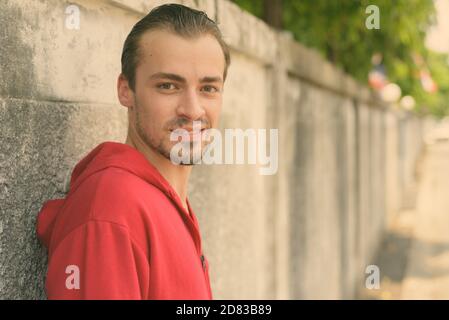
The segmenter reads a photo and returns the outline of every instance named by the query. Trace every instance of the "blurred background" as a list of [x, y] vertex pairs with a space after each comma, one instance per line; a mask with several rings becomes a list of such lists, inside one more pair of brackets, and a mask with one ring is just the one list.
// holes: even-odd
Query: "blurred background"
[[[448, 278], [449, 258], [449, 246], [447, 234], [449, 230], [449, 202], [444, 199], [449, 187], [447, 174], [449, 127], [448, 111], [449, 106], [449, 0], [376, 1], [354, 0], [331, 1], [257, 0], [232, 0], [240, 7], [263, 20], [272, 27], [290, 35], [293, 39], [306, 46], [317, 50], [322, 57], [378, 94], [381, 99], [389, 104], [390, 108], [406, 110], [417, 116], [431, 116], [432, 123], [418, 139], [425, 141], [414, 159], [414, 176], [406, 185], [397, 212], [385, 225], [377, 251], [370, 261], [376, 264], [381, 275], [381, 285], [375, 287], [365, 284], [356, 296], [363, 299], [449, 299], [449, 282]], [[359, 17], [372, 15], [378, 19], [371, 29], [368, 22], [363, 23]], [[399, 140], [399, 149], [403, 148]]]
[[[375, 1], [361, 0], [346, 0], [335, 2], [323, 0], [313, 1], [271, 0], [232, 0], [237, 4], [274, 27], [291, 33], [295, 40], [309, 47], [317, 49], [323, 57], [359, 81], [381, 91], [390, 83], [399, 86], [401, 97], [408, 97], [403, 102], [403, 106], [422, 113], [430, 113], [440, 117], [446, 116], [449, 90], [448, 42], [449, 24], [447, 20], [449, 16], [448, 1], [419, 0], [395, 1], [379, 0]], [[368, 29], [362, 17], [368, 18], [370, 12], [369, 5], [375, 5], [378, 11], [379, 21], [378, 29]]]
[[47, 264], [45, 250], [35, 238], [36, 215], [46, 200], [64, 197], [73, 167], [88, 151], [103, 141], [125, 142], [127, 125], [126, 109], [118, 104], [115, 91], [123, 42], [133, 25], [158, 4], [176, 2], [204, 11], [217, 22], [231, 50], [232, 61], [226, 82], [220, 128], [275, 128], [279, 130], [278, 172], [270, 176], [261, 176], [256, 165], [220, 165], [195, 167], [190, 183], [189, 198], [200, 223], [205, 253], [209, 258], [212, 287], [215, 299], [449, 299], [449, 189], [449, 0], [346, 0], [336, 1], [314, 0], [73, 0], [5, 0], [0, 5], [0, 299], [45, 299], [44, 283]]

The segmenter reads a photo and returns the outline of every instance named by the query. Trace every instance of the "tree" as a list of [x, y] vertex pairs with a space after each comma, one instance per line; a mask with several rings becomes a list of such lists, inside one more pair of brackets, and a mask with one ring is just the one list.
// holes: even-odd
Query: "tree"
[[[284, 0], [280, 7], [282, 11], [282, 20], [280, 24], [286, 30], [290, 31], [296, 40], [307, 46], [315, 48], [326, 58], [363, 83], [367, 83], [367, 76], [371, 68], [371, 57], [376, 52], [382, 53], [383, 59], [390, 81], [397, 83], [401, 88], [404, 95], [412, 95], [417, 102], [417, 111], [427, 110], [438, 115], [448, 114], [449, 108], [443, 103], [449, 100], [449, 67], [446, 61], [447, 57], [432, 52], [425, 47], [425, 38], [427, 30], [435, 20], [435, 8], [432, 0], [342, 0], [337, 1], [321, 0]], [[424, 91], [421, 85], [419, 77], [420, 68], [413, 59], [415, 54], [423, 57], [424, 63], [430, 71], [434, 80], [438, 83], [439, 91], [432, 94]], [[269, 0], [232, 0], [244, 9], [272, 24], [264, 15]], [[380, 16], [380, 29], [368, 29], [364, 23], [368, 15], [365, 11], [369, 5], [375, 5], [379, 8]]]
[[263, 3], [263, 18], [265, 22], [271, 26], [277, 29], [281, 29], [282, 27], [282, 19], [283, 15], [282, 8], [282, 0], [264, 0]]

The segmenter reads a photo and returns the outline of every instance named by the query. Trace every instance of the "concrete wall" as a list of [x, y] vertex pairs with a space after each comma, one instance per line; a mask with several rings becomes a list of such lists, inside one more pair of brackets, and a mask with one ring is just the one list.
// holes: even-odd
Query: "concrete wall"
[[[179, 1], [203, 10], [218, 22], [232, 50], [232, 62], [227, 82], [221, 128], [279, 128], [279, 170], [275, 176], [260, 176], [256, 166], [243, 165], [200, 166], [195, 168], [190, 187], [190, 198], [199, 220], [204, 240], [204, 247], [211, 264], [211, 279], [215, 299], [264, 299], [353, 298], [357, 287], [364, 283], [365, 269], [371, 260], [387, 223], [402, 204], [404, 190], [413, 180], [414, 164], [421, 149], [424, 120], [383, 105], [366, 89], [322, 59], [317, 53], [294, 42], [285, 34], [278, 34], [257, 19], [224, 0]], [[127, 127], [125, 110], [116, 99], [115, 84], [120, 68], [120, 55], [123, 42], [132, 25], [153, 7], [167, 1], [121, 0], [23, 1], [11, 0], [0, 3], [0, 204], [0, 299], [45, 299], [43, 288], [47, 254], [37, 241], [34, 231], [36, 214], [45, 200], [64, 196], [71, 169], [83, 155], [103, 140], [124, 141]], [[65, 27], [65, 9], [70, 3], [80, 7], [80, 30], [70, 30]]]

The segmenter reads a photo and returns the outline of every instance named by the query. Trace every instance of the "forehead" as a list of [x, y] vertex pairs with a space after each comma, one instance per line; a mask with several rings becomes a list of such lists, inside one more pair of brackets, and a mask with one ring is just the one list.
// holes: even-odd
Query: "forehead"
[[143, 34], [139, 43], [139, 66], [145, 72], [169, 72], [182, 74], [186, 76], [189, 73], [199, 76], [222, 76], [225, 66], [224, 55], [220, 45], [216, 39], [210, 34], [206, 34], [191, 38], [186, 38], [164, 30], [152, 30]]

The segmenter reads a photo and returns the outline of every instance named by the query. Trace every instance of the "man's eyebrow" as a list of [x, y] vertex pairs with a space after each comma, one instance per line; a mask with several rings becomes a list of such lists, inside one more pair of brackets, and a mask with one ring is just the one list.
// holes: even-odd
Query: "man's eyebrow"
[[183, 77], [179, 75], [171, 73], [159, 72], [150, 76], [151, 79], [168, 79], [176, 81], [185, 83], [186, 81], [187, 80]]
[[219, 82], [223, 82], [222, 77], [218, 76], [213, 77], [207, 76], [200, 79], [200, 83], [204, 83]]
[[[150, 76], [150, 79], [167, 79], [183, 83], [187, 82], [185, 78], [179, 75], [171, 73], [162, 72], [158, 72]], [[200, 83], [202, 83], [223, 82], [222, 77], [218, 76], [206, 76], [200, 79]]]

